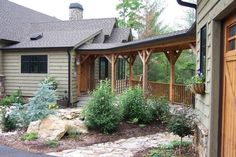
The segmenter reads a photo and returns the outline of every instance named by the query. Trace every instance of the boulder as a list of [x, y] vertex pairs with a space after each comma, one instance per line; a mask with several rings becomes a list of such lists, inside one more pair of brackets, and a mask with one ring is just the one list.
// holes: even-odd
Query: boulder
[[38, 133], [39, 132], [39, 128], [42, 121], [40, 120], [32, 122], [31, 122], [28, 127], [27, 132], [28, 133], [32, 133], [33, 132]]
[[42, 121], [39, 127], [38, 136], [43, 139], [54, 140], [60, 140], [64, 135], [67, 131], [69, 127], [65, 122], [58, 117], [53, 115], [50, 115], [50, 116], [42, 120]]
[[78, 117], [77, 119], [71, 120], [67, 120], [65, 121], [69, 127], [69, 129], [72, 129], [75, 130], [73, 129], [78, 130], [76, 131], [82, 134], [84, 134], [88, 133], [88, 129], [87, 128], [83, 122], [84, 121], [81, 121]]
[[63, 119], [70, 120], [75, 119], [81, 116], [81, 109], [76, 109], [78, 108], [74, 109], [60, 109], [58, 110], [58, 114], [57, 115]]

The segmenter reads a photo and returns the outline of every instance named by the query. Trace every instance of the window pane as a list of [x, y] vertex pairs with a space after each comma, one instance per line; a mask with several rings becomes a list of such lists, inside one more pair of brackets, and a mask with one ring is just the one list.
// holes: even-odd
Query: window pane
[[229, 37], [235, 36], [236, 34], [236, 25], [235, 25], [229, 28]]
[[21, 73], [47, 73], [47, 55], [31, 55], [33, 56], [28, 55], [25, 55], [21, 56]]
[[229, 42], [229, 50], [235, 50], [235, 39], [231, 40]]
[[203, 75], [206, 75], [206, 53], [207, 37], [207, 30], [205, 25], [201, 30], [201, 34], [200, 45], [200, 70], [202, 74], [203, 72]]
[[103, 80], [107, 78], [108, 78], [108, 61], [105, 57], [101, 57], [99, 60], [99, 79]]

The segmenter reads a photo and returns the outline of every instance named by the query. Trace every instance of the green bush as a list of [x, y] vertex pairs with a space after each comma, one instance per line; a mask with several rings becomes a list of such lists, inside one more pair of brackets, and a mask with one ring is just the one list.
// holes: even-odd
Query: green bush
[[38, 139], [38, 134], [34, 132], [30, 133], [27, 133], [21, 136], [21, 140], [24, 141], [32, 141]]
[[98, 87], [91, 94], [91, 98], [85, 106], [83, 110], [83, 112], [85, 119], [85, 123], [89, 128], [94, 129], [98, 129], [102, 132], [104, 133], [108, 133], [114, 130], [118, 125], [121, 120], [121, 113], [119, 107], [113, 103], [114, 99], [114, 96], [111, 91], [110, 83], [107, 81], [101, 81]]
[[155, 117], [160, 120], [163, 124], [167, 124], [169, 121], [171, 117], [170, 108], [168, 104], [168, 101], [163, 97], [162, 97], [158, 99], [150, 99], [147, 101], [148, 103], [149, 108], [153, 115]]
[[24, 104], [24, 100], [23, 98], [20, 90], [17, 90], [17, 91], [13, 93], [9, 96], [7, 96], [4, 98], [0, 100], [0, 106], [8, 106], [13, 104], [16, 103]]
[[58, 81], [55, 81], [57, 80], [53, 77], [49, 77], [51, 76], [47, 77], [40, 83], [43, 84], [47, 84], [48, 85], [50, 89], [55, 90], [58, 88]]
[[47, 140], [43, 142], [45, 143], [44, 144], [49, 147], [52, 148], [54, 148], [58, 146], [59, 145], [59, 141], [55, 140]]
[[173, 115], [168, 125], [168, 127], [169, 131], [173, 132], [176, 136], [177, 135], [181, 137], [181, 141], [182, 143], [182, 138], [188, 135], [190, 135], [194, 132], [191, 131], [193, 130], [192, 125], [192, 121], [189, 117], [188, 119], [185, 114], [182, 114], [178, 115]]
[[123, 113], [125, 121], [126, 120], [135, 121], [138, 123], [147, 123], [154, 119], [153, 118], [152, 112], [149, 107], [145, 101], [143, 90], [139, 87], [133, 87], [135, 88], [130, 88], [121, 94], [119, 98], [120, 103]]
[[48, 88], [50, 87], [46, 84], [41, 84], [36, 93], [34, 97], [31, 99], [30, 100], [29, 104], [25, 105], [17, 104], [16, 103], [13, 109], [10, 109], [10, 111], [6, 117], [7, 118], [6, 125], [6, 129], [9, 130], [15, 129], [15, 127], [18, 128], [26, 127], [28, 126], [30, 122], [45, 118], [46, 117], [49, 115], [54, 113], [53, 110], [48, 108], [50, 104], [55, 104], [56, 100], [55, 91], [51, 89]]

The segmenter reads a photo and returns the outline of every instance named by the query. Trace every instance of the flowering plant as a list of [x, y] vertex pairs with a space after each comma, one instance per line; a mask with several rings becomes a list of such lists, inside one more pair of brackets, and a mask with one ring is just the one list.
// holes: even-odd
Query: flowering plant
[[197, 71], [197, 74], [191, 78], [190, 83], [191, 84], [200, 84], [205, 82], [205, 77], [201, 71], [200, 70], [199, 68]]

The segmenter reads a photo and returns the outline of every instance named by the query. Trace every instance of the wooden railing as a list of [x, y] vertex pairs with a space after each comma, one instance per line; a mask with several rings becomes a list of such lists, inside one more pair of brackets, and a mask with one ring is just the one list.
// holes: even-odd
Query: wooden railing
[[[174, 103], [179, 104], [185, 105], [189, 105], [193, 104], [193, 94], [188, 90], [187, 90], [185, 85], [174, 84]], [[151, 95], [157, 97], [157, 98], [162, 97], [166, 97], [169, 101], [169, 84], [167, 83], [161, 83], [153, 82], [149, 81], [148, 84], [148, 90]], [[132, 83], [133, 86], [138, 85], [142, 86], [142, 82], [141, 81], [133, 80]]]

